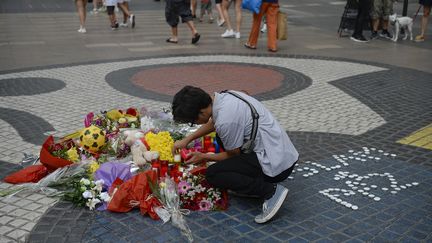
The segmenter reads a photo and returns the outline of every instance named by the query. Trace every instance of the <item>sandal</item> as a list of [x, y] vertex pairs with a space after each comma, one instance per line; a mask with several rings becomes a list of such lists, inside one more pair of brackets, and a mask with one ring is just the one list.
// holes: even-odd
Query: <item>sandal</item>
[[271, 52], [277, 52], [277, 49], [268, 48], [268, 51]]
[[192, 39], [192, 42], [190, 43], [195, 44], [199, 41], [200, 38], [200, 34], [198, 33], [196, 33]]
[[179, 42], [177, 41], [175, 41], [170, 38], [169, 37], [166, 41], [167, 43], [171, 43], [176, 44]]
[[423, 42], [425, 39], [423, 35], [419, 35], [415, 37], [415, 41], [418, 42]]
[[254, 46], [252, 46], [247, 43], [244, 44], [244, 45], [246, 48], [255, 50], [257, 48]]

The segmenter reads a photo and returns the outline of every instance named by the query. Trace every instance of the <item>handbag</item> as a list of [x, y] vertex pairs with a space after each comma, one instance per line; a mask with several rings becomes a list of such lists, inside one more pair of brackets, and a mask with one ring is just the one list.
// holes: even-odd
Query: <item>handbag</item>
[[262, 4], [262, 0], [243, 0], [242, 3], [242, 8], [245, 9], [249, 10], [257, 14], [260, 12], [261, 4]]
[[277, 15], [277, 39], [280, 40], [286, 40], [287, 38], [287, 14], [283, 12], [279, 11]]

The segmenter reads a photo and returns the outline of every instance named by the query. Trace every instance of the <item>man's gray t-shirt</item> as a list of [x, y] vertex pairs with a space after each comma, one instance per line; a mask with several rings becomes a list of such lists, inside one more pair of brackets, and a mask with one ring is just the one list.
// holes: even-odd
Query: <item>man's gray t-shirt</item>
[[[276, 176], [293, 165], [298, 159], [299, 154], [290, 140], [288, 136], [273, 116], [264, 105], [252, 97], [240, 92], [232, 91], [238, 94], [252, 104], [259, 114], [258, 129], [253, 151], [256, 153], [264, 174], [272, 177]], [[221, 139], [226, 150], [230, 150], [240, 148], [250, 137], [252, 126], [252, 117], [250, 108], [245, 102], [230, 94], [226, 93], [215, 93], [213, 104], [212, 119], [218, 135]]]

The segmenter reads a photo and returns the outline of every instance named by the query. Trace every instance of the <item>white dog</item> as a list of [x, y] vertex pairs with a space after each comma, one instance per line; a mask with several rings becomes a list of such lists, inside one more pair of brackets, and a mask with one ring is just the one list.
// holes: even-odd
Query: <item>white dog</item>
[[410, 36], [410, 39], [412, 42], [413, 38], [412, 33], [413, 19], [409, 17], [403, 16], [405, 17], [397, 17], [397, 16], [396, 12], [395, 14], [389, 16], [389, 19], [391, 23], [394, 23], [395, 27], [395, 32], [394, 36], [392, 40], [395, 42], [398, 40], [398, 36], [399, 34], [400, 28], [403, 28], [405, 31], [405, 35], [403, 39], [404, 40], [406, 40], [409, 32]]

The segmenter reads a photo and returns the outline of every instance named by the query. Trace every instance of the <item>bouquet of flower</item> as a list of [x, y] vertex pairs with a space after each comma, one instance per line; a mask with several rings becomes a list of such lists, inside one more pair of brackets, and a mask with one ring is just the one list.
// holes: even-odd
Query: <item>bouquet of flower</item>
[[156, 184], [150, 183], [150, 187], [152, 190], [154, 196], [157, 197], [163, 206], [154, 208], [154, 209], [157, 214], [166, 224], [170, 219], [173, 225], [181, 230], [182, 234], [186, 236], [190, 243], [193, 241], [192, 233], [185, 220], [182, 214], [189, 215], [189, 210], [180, 209], [180, 200], [179, 195], [177, 191], [177, 187], [176, 183], [172, 179], [168, 177], [164, 177], [160, 182]]
[[64, 199], [72, 202], [76, 205], [81, 207], [86, 206], [91, 210], [94, 210], [97, 205], [103, 202], [107, 202], [111, 199], [107, 192], [102, 192], [104, 181], [102, 180], [93, 181], [84, 177], [79, 180], [80, 181], [76, 180], [71, 183], [72, 187], [72, 191], [66, 192], [64, 196]]
[[40, 160], [43, 165], [47, 167], [47, 169], [51, 172], [57, 169], [71, 164], [78, 161], [80, 156], [80, 151], [70, 139], [61, 141], [55, 144], [53, 136], [49, 136], [45, 141], [41, 148], [40, 155]]
[[186, 171], [181, 179], [178, 184], [178, 189], [180, 196], [180, 203], [181, 207], [195, 211], [203, 211], [224, 210], [227, 208], [228, 202], [226, 192], [216, 188], [214, 188], [206, 181], [204, 173], [205, 168], [195, 171], [194, 172]]

